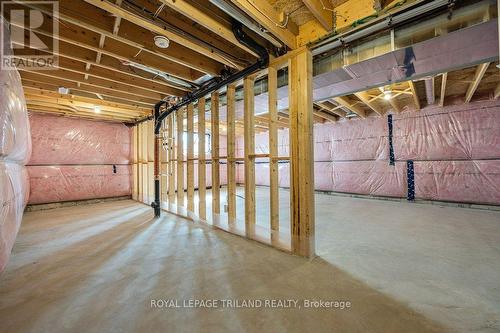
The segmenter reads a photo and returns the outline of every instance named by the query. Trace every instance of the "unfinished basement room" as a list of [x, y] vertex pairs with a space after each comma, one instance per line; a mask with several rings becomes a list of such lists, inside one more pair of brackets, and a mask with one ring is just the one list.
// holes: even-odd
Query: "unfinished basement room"
[[309, 333], [500, 333], [500, 129], [499, 2], [491, 0], [1, 0], [0, 127], [0, 333], [204, 332]]

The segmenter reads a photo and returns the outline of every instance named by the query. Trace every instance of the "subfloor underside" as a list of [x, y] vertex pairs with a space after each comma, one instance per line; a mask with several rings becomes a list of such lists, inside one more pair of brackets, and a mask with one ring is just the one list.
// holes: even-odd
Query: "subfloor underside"
[[[500, 332], [500, 212], [323, 195], [316, 197], [316, 242], [318, 256], [313, 261], [287, 254], [258, 243], [168, 214], [155, 221], [150, 207], [128, 200], [26, 213], [7, 269], [0, 277], [0, 332], [328, 332]], [[298, 300], [297, 307], [279, 308], [250, 307], [224, 307], [222, 300], [239, 300], [242, 306], [244, 300], [272, 300]], [[305, 308], [305, 300], [343, 300], [352, 303], [351, 308]], [[183, 307], [184, 300], [219, 300], [217, 308]], [[268, 188], [257, 188], [258, 217], [265, 216]], [[178, 308], [160, 308], [161, 300], [177, 300]], [[283, 216], [288, 216], [288, 208], [283, 205]], [[243, 200], [238, 200], [238, 207], [242, 208]]]

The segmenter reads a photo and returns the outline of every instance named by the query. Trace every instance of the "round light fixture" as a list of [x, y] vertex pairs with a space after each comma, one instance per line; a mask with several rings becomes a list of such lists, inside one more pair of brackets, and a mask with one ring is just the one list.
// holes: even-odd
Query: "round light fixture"
[[58, 93], [64, 95], [70, 94], [69, 93], [69, 89], [65, 87], [59, 87], [58, 89]]
[[167, 37], [158, 35], [154, 37], [154, 42], [157, 47], [160, 48], [164, 49], [169, 47], [170, 41]]
[[94, 106], [94, 112], [96, 113], [100, 113], [101, 111], [101, 107], [99, 106]]
[[383, 91], [384, 96], [383, 96], [385, 100], [389, 100], [393, 97], [391, 88], [385, 88]]

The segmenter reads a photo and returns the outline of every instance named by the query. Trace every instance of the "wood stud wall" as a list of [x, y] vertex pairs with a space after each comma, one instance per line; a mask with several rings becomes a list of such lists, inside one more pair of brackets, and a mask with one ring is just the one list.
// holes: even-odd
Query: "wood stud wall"
[[[314, 256], [314, 231], [313, 144], [312, 56], [308, 48], [302, 48], [284, 57], [273, 60], [267, 70], [269, 91], [269, 154], [255, 154], [255, 119], [254, 86], [256, 74], [243, 79], [244, 131], [244, 157], [236, 157], [236, 87], [233, 83], [227, 87], [227, 156], [219, 156], [219, 92], [214, 92], [210, 97], [210, 117], [211, 159], [205, 150], [206, 138], [206, 102], [203, 98], [167, 117], [162, 128], [163, 150], [160, 155], [162, 160], [162, 207], [168, 211], [195, 220], [200, 220], [235, 233], [267, 243], [273, 246], [304, 256]], [[133, 198], [148, 204], [153, 200], [153, 122], [149, 121], [136, 126], [133, 131], [134, 150], [133, 167]], [[289, 87], [290, 105], [289, 128], [291, 157], [279, 156], [278, 143], [279, 112], [277, 106], [277, 70], [289, 66]], [[255, 158], [268, 158], [270, 165], [270, 226], [256, 224]], [[279, 160], [290, 160], [290, 205], [291, 209], [290, 234], [286, 234], [286, 229], [280, 230], [279, 197]], [[237, 200], [236, 165], [244, 161], [244, 222], [237, 219]], [[227, 160], [227, 212], [220, 212], [220, 160]], [[212, 174], [211, 217], [207, 216], [206, 173], [206, 163], [211, 163]], [[197, 198], [195, 192], [195, 161], [198, 167]], [[198, 156], [194, 154], [194, 133], [198, 137]], [[184, 200], [184, 179], [187, 179], [187, 206]], [[184, 156], [184, 132], [186, 136], [187, 156]]]

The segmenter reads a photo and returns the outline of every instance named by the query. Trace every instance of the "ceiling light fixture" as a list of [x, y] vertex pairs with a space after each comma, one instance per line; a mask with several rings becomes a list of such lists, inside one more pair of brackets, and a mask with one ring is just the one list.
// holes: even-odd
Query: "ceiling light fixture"
[[392, 89], [389, 87], [384, 87], [383, 92], [385, 101], [386, 100], [388, 100], [392, 99], [393, 95], [392, 93]]
[[94, 106], [94, 112], [96, 113], [100, 113], [101, 111], [101, 107], [99, 106]]
[[163, 49], [165, 49], [169, 47], [170, 41], [167, 37], [158, 35], [154, 37], [154, 42], [157, 47]]
[[64, 95], [70, 94], [69, 93], [69, 89], [65, 87], [59, 87], [58, 89], [58, 93]]

